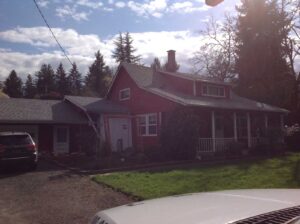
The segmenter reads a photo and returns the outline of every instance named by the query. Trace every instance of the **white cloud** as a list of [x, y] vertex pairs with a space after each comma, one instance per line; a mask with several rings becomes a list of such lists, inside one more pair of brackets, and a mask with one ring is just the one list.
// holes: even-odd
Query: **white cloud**
[[99, 7], [103, 6], [103, 3], [99, 1], [83, 0], [77, 0], [76, 2], [76, 6], [77, 5], [88, 7], [94, 9], [101, 8]]
[[197, 11], [206, 11], [210, 8], [205, 4], [200, 2], [202, 2], [203, 1], [199, 1], [200, 3], [200, 5], [195, 5], [193, 2], [189, 1], [185, 1], [183, 2], [178, 2], [174, 3], [169, 7], [169, 11], [171, 12], [186, 13], [191, 13]]
[[[40, 27], [24, 28], [20, 27], [15, 29], [0, 32], [0, 39], [14, 43], [19, 43], [28, 44], [34, 47], [39, 48], [37, 52], [41, 53], [30, 54], [4, 49], [0, 49], [0, 80], [7, 76], [13, 68], [23, 77], [28, 73], [34, 74], [34, 72], [39, 70], [42, 63], [51, 63], [55, 69], [60, 61], [62, 61], [67, 71], [70, 67], [67, 60], [58, 49], [55, 42], [46, 27]], [[134, 40], [133, 44], [137, 51], [142, 57], [142, 63], [149, 65], [152, 63], [154, 57], [159, 57], [163, 63], [166, 60], [167, 50], [174, 49], [177, 53], [177, 60], [180, 65], [180, 69], [187, 72], [191, 67], [189, 60], [195, 51], [200, 48], [201, 38], [190, 31], [184, 31], [168, 32], [164, 31], [162, 32], [131, 33]], [[86, 75], [88, 67], [94, 59], [94, 54], [98, 49], [103, 54], [107, 64], [111, 66], [116, 66], [111, 54], [114, 48], [114, 41], [118, 34], [102, 41], [98, 36], [93, 34], [83, 35], [72, 29], [68, 29], [54, 28], [53, 30], [62, 45], [66, 51], [71, 60], [76, 62], [81, 72]]]
[[65, 6], [56, 8], [56, 15], [61, 18], [64, 19], [67, 17], [70, 17], [77, 21], [86, 20], [88, 20], [88, 17], [91, 13], [91, 11], [86, 12], [84, 11], [78, 12], [77, 9], [76, 5], [72, 7], [71, 7], [68, 5], [63, 5]]
[[167, 5], [167, 0], [152, 0], [144, 3], [140, 3], [133, 1], [129, 1], [127, 5], [129, 8], [140, 16], [147, 17], [152, 16], [157, 17], [161, 17], [163, 13], [167, 8], [168, 4]]
[[115, 3], [115, 6], [118, 8], [124, 8], [126, 5], [126, 3], [121, 1], [119, 1]]
[[38, 0], [37, 3], [40, 7], [46, 8], [50, 2], [47, 0]]

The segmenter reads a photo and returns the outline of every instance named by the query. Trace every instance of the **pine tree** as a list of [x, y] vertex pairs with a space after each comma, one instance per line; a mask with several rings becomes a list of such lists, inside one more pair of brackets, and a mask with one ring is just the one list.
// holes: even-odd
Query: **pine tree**
[[43, 64], [41, 67], [40, 71], [36, 74], [37, 78], [37, 84], [36, 82], [37, 88], [37, 93], [41, 95], [46, 95], [56, 90], [55, 81], [55, 75], [54, 70], [53, 70], [51, 65], [49, 64]]
[[34, 97], [36, 93], [36, 87], [34, 83], [31, 75], [29, 74], [27, 77], [24, 88], [24, 97], [27, 98], [34, 98]]
[[92, 95], [93, 94], [102, 97], [104, 97], [107, 91], [108, 87], [108, 82], [110, 75], [110, 70], [108, 66], [106, 66], [104, 61], [103, 56], [100, 52], [101, 51], [97, 51], [95, 55], [96, 58], [92, 65], [89, 67], [89, 71], [86, 77], [85, 83], [86, 87], [86, 91], [90, 91]]
[[8, 77], [4, 82], [4, 87], [3, 91], [9, 96], [13, 98], [18, 98], [22, 97], [22, 80], [20, 79], [15, 71], [16, 70], [12, 70]]
[[136, 50], [133, 46], [133, 39], [129, 33], [130, 32], [126, 32], [124, 35], [121, 33], [120, 33], [118, 38], [114, 41], [115, 47], [115, 49], [112, 56], [116, 61], [117, 63], [124, 62], [130, 63], [134, 63], [135, 64], [140, 62], [141, 56], [139, 55], [135, 55], [133, 54], [137, 51]]
[[67, 77], [67, 75], [63, 67], [62, 63], [60, 63], [57, 69], [55, 76], [56, 80], [56, 84], [57, 92], [60, 93], [61, 96], [63, 96], [69, 93], [69, 81]]
[[81, 95], [82, 87], [82, 82], [81, 73], [78, 71], [76, 63], [73, 63], [72, 67], [69, 72], [68, 78], [70, 87], [70, 94], [73, 95]]
[[130, 32], [126, 32], [125, 34], [124, 41], [125, 60], [125, 62], [129, 63], [133, 63], [135, 64], [140, 62], [141, 56], [140, 55], [136, 55], [135, 57], [134, 52], [135, 54], [136, 50], [133, 46], [133, 39], [129, 33]]
[[151, 63], [151, 68], [155, 68], [153, 69], [158, 70], [162, 69], [162, 66], [160, 61], [159, 58], [155, 57], [152, 64]]
[[125, 57], [124, 40], [123, 35], [120, 31], [118, 38], [114, 41], [115, 49], [113, 52], [112, 56], [116, 61], [118, 63], [123, 62], [125, 61]]
[[237, 45], [236, 52], [237, 56], [236, 61], [236, 72], [239, 74], [237, 91], [242, 95], [257, 100], [279, 106], [286, 107], [290, 106], [291, 91], [293, 84], [293, 78], [290, 74], [289, 67], [287, 64], [285, 51], [283, 43], [289, 32], [289, 22], [282, 14], [278, 8], [278, 0], [242, 0], [242, 5], [237, 8], [239, 14], [237, 22]]

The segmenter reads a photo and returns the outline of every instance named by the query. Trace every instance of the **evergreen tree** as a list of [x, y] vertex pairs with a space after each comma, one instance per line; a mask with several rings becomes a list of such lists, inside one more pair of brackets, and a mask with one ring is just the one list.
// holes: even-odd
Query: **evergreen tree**
[[12, 70], [8, 77], [4, 82], [4, 87], [3, 91], [9, 96], [13, 98], [18, 98], [22, 97], [22, 82], [21, 77], [20, 79], [15, 71], [16, 70]]
[[125, 57], [124, 40], [123, 35], [120, 31], [118, 38], [114, 41], [115, 49], [113, 52], [112, 56], [116, 61], [118, 63], [123, 62], [125, 61]]
[[111, 73], [110, 74], [111, 71], [108, 66], [106, 66], [104, 61], [103, 56], [100, 52], [101, 51], [97, 51], [95, 55], [96, 58], [92, 65], [89, 67], [89, 71], [86, 77], [85, 83], [86, 87], [86, 92], [92, 92], [89, 94], [96, 95], [102, 97], [104, 97], [108, 89], [108, 81], [110, 77]]
[[152, 64], [151, 63], [151, 68], [155, 68], [155, 70], [161, 70], [162, 68], [161, 62], [160, 62], [159, 58], [155, 57]]
[[82, 90], [82, 82], [81, 73], [78, 71], [76, 63], [73, 63], [72, 67], [69, 72], [68, 79], [70, 90], [71, 95], [80, 95]]
[[237, 91], [242, 95], [256, 100], [284, 107], [290, 107], [291, 91], [294, 81], [294, 79], [291, 75], [286, 59], [286, 55], [283, 42], [289, 33], [289, 25], [290, 21], [282, 14], [278, 8], [278, 0], [242, 0], [242, 5], [237, 8], [238, 12], [237, 29], [236, 37], [237, 45], [236, 52], [237, 56], [236, 61], [236, 72], [239, 74]]
[[46, 95], [56, 90], [55, 81], [55, 75], [54, 70], [53, 70], [51, 65], [49, 64], [43, 64], [41, 67], [40, 71], [36, 74], [37, 78], [37, 84], [36, 82], [37, 89], [37, 93], [41, 95]]
[[133, 63], [135, 64], [140, 62], [141, 56], [140, 55], [136, 55], [135, 57], [134, 52], [135, 54], [136, 50], [133, 46], [133, 39], [129, 33], [130, 32], [126, 32], [125, 34], [124, 41], [125, 60], [125, 62], [129, 63]]
[[67, 77], [67, 75], [63, 67], [62, 63], [60, 63], [58, 67], [55, 75], [56, 77], [56, 84], [57, 92], [60, 93], [61, 96], [63, 96], [69, 93], [69, 81]]
[[139, 62], [141, 58], [141, 56], [139, 55], [135, 55], [133, 54], [137, 51], [136, 50], [133, 46], [133, 39], [129, 33], [130, 32], [126, 32], [124, 35], [121, 33], [120, 33], [118, 38], [114, 41], [115, 47], [115, 49], [112, 56], [118, 63], [122, 62], [133, 63], [135, 64]]
[[36, 87], [34, 83], [31, 75], [29, 74], [27, 77], [24, 88], [24, 97], [27, 98], [34, 98], [34, 97], [36, 93]]

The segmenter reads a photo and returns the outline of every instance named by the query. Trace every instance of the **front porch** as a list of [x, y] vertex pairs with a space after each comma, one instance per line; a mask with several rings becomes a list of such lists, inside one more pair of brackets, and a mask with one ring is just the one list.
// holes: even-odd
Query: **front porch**
[[200, 131], [201, 135], [198, 142], [197, 151], [197, 157], [207, 153], [214, 153], [225, 152], [237, 147], [241, 150], [254, 148], [260, 145], [265, 145], [277, 143], [283, 143], [283, 137], [282, 132], [284, 124], [284, 114], [267, 113], [234, 111], [206, 111], [205, 113], [201, 112], [203, 127]]

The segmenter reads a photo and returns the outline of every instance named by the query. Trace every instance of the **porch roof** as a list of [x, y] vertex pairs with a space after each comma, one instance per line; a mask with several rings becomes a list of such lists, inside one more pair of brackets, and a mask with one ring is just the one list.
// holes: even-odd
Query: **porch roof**
[[51, 100], [29, 99], [24, 99], [9, 98], [5, 99], [0, 99], [0, 123], [15, 123], [20, 124], [24, 123], [29, 124], [86, 124], [88, 123], [85, 117], [80, 113], [74, 110], [71, 106], [64, 102], [59, 100]]
[[85, 111], [92, 113], [104, 113], [121, 114], [125, 114], [130, 113], [128, 109], [122, 106], [116, 104], [108, 100], [96, 97], [91, 97], [71, 96], [65, 96], [65, 100], [66, 100]]
[[254, 111], [269, 112], [288, 113], [289, 111], [285, 109], [269, 105], [238, 96], [232, 92], [230, 99], [226, 98], [222, 98], [204, 97], [205, 96], [198, 97], [187, 95], [172, 91], [158, 88], [154, 87], [148, 87], [147, 90], [153, 93], [183, 105], [186, 106], [191, 106], [211, 108], [222, 109], [241, 110]]

